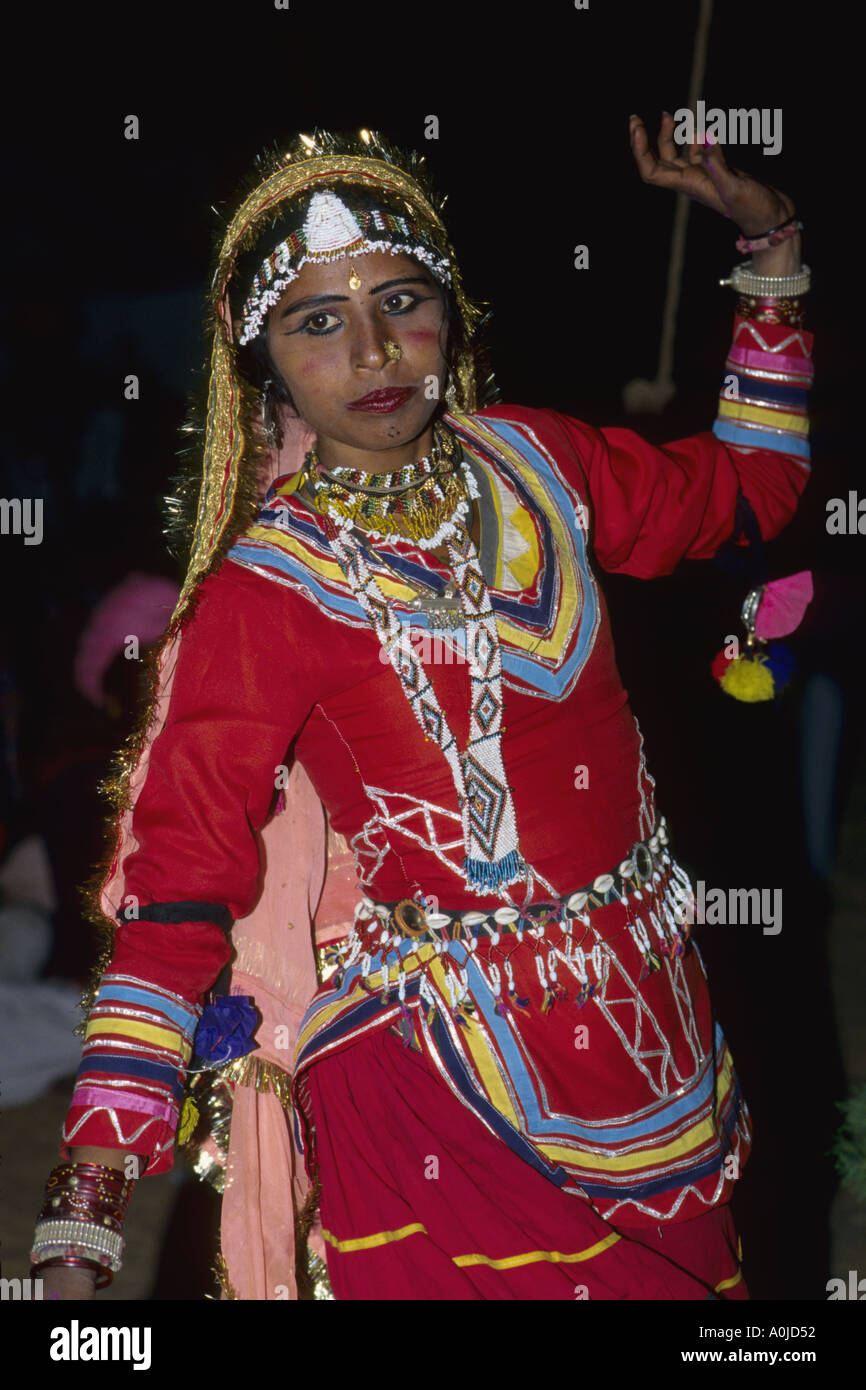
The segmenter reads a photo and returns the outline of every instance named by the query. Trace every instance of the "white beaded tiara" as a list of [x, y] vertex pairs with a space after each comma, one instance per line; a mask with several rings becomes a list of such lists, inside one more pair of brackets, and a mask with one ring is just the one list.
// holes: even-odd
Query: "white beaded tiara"
[[439, 281], [450, 286], [452, 282], [450, 261], [443, 257], [418, 223], [412, 217], [379, 207], [351, 209], [334, 192], [318, 192], [313, 195], [302, 227], [291, 234], [271, 251], [254, 277], [251, 292], [244, 305], [239, 343], [244, 345], [258, 335], [269, 310], [277, 304], [284, 291], [298, 276], [302, 267], [309, 262], [327, 262], [375, 252], [411, 255], [425, 264]]

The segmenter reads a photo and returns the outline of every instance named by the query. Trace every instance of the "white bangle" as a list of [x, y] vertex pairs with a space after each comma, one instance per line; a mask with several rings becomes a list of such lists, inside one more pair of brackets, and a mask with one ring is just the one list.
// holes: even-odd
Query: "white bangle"
[[811, 269], [807, 266], [802, 264], [800, 271], [793, 275], [785, 276], [762, 276], [751, 273], [752, 260], [748, 260], [734, 267], [729, 277], [719, 281], [719, 286], [730, 286], [740, 293], [765, 297], [785, 298], [805, 294], [811, 289]]
[[125, 1241], [121, 1235], [90, 1222], [71, 1219], [41, 1221], [37, 1226], [31, 1256], [32, 1262], [38, 1263], [50, 1258], [62, 1257], [82, 1250], [94, 1255], [105, 1257], [109, 1267], [114, 1273], [120, 1270]]

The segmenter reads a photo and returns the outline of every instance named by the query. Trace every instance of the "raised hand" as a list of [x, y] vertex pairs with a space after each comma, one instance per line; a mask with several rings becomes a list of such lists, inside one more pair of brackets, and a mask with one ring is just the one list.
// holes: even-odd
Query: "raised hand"
[[785, 194], [730, 166], [719, 144], [707, 142], [678, 145], [673, 140], [675, 122], [672, 113], [663, 112], [658, 136], [658, 154], [653, 152], [644, 122], [635, 114], [628, 119], [632, 152], [641, 178], [645, 183], [683, 194], [733, 220], [746, 237], [755, 237], [788, 220], [795, 211], [793, 200]]

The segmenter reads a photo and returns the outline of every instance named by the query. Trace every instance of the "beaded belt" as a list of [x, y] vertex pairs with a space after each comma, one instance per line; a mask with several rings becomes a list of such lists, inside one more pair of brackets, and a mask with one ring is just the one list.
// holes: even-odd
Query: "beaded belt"
[[[662, 818], [649, 839], [637, 843], [614, 871], [600, 875], [582, 889], [548, 901], [486, 910], [425, 911], [423, 901], [405, 898], [395, 903], [377, 903], [366, 897], [357, 904], [349, 937], [324, 948], [323, 966], [329, 969], [326, 978], [333, 989], [343, 990], [347, 972], [358, 974], [366, 991], [381, 994], [383, 1006], [400, 1003], [400, 1028], [409, 1037], [412, 1027], [407, 1000], [410, 977], [420, 969], [418, 991], [425, 1006], [436, 1007], [428, 974], [436, 959], [441, 964], [454, 1018], [463, 1023], [476, 1007], [471, 995], [467, 965], [471, 956], [496, 999], [495, 1012], [502, 1015], [512, 1008], [525, 1010], [530, 1000], [518, 995], [511, 957], [528, 936], [543, 993], [542, 1012], [548, 1014], [555, 1001], [571, 997], [558, 974], [560, 967], [572, 974], [579, 986], [574, 1000], [579, 1009], [605, 985], [613, 960], [619, 960], [615, 938], [629, 936], [642, 960], [640, 981], [684, 954], [693, 920], [694, 894], [687, 874], [671, 855], [666, 822]], [[591, 913], [614, 902], [625, 907], [625, 921], [611, 937], [601, 933]], [[430, 942], [434, 955], [419, 965], [411, 963], [415, 948]], [[483, 968], [475, 953], [481, 938], [489, 939], [489, 956]], [[514, 948], [505, 953], [505, 940], [514, 941]]]
[[[583, 888], [564, 896], [523, 906], [505, 906], [491, 910], [426, 911], [422, 903], [408, 898], [392, 903], [375, 902], [366, 897], [356, 906], [353, 936], [358, 940], [358, 928], [381, 933], [378, 944], [385, 947], [392, 936], [421, 943], [464, 941], [472, 950], [478, 937], [490, 936], [498, 940], [501, 934], [530, 930], [536, 935], [554, 921], [566, 928], [576, 918], [586, 922], [590, 911], [617, 902], [635, 910], [639, 919], [628, 927], [642, 955], [649, 962], [657, 952], [681, 954], [688, 932], [688, 914], [683, 910], [692, 893], [688, 878], [670, 856], [667, 823], [662, 817], [652, 837], [636, 844], [615, 870], [598, 876]], [[660, 912], [648, 911], [659, 941], [655, 948], [641, 919], [655, 901]]]

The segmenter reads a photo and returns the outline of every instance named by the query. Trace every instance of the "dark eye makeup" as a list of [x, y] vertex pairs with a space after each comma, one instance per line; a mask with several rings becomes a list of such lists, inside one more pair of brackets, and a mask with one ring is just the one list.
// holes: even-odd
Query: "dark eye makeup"
[[[297, 333], [303, 333], [308, 336], [326, 336], [336, 331], [342, 323], [336, 315], [324, 309], [320, 309], [308, 315], [299, 327], [288, 332], [287, 337]], [[435, 297], [430, 295], [420, 295], [407, 291], [391, 291], [382, 300], [382, 310], [390, 316], [396, 316], [410, 312], [418, 306]], [[409, 300], [401, 308], [388, 309], [384, 306], [395, 300]], [[314, 327], [316, 320], [325, 320], [330, 318], [336, 320], [332, 326]]]

